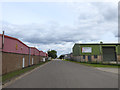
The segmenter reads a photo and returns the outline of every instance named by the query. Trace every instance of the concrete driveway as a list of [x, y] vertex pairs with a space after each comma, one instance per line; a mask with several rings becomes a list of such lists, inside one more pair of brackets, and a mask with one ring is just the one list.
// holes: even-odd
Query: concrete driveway
[[22, 78], [17, 80], [11, 84], [6, 87], [7, 88], [117, 88], [118, 86], [118, 74], [107, 72], [102, 71], [94, 68], [92, 67], [85, 66], [78, 63], [75, 63], [67, 61], [58, 60], [54, 60], [50, 62], [48, 62], [48, 64], [42, 66], [35, 70], [31, 73], [27, 75]]

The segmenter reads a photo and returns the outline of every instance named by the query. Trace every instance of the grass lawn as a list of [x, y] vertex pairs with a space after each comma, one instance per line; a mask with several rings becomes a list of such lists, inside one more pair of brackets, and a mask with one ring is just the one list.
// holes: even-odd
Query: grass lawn
[[[2, 81], [4, 83], [5, 81], [7, 81], [15, 77], [19, 76], [20, 75], [28, 71], [33, 70], [35, 68], [47, 62], [41, 62], [38, 64], [29, 67], [27, 67], [23, 69], [18, 70], [6, 74], [8, 74], [2, 75]], [[48, 62], [48, 61], [47, 61]]]
[[114, 68], [118, 68], [119, 67], [120, 69], [120, 65], [112, 64], [108, 64], [96, 63], [92, 63], [80, 62], [74, 61], [66, 60], [64, 61], [68, 61], [81, 64], [83, 65], [95, 67], [105, 67]]

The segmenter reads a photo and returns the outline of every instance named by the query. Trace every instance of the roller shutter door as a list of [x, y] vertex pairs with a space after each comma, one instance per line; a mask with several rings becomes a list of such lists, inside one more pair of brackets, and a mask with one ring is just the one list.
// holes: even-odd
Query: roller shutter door
[[116, 61], [116, 56], [115, 47], [102, 47], [103, 55], [103, 61]]

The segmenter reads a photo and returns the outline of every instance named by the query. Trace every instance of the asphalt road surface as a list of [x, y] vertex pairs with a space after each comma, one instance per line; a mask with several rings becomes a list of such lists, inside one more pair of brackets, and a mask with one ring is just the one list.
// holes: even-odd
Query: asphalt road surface
[[118, 75], [113, 73], [105, 72], [99, 70], [92, 67], [85, 66], [83, 65], [78, 64], [80, 63], [75, 63], [67, 61], [58, 60], [54, 60], [50, 62], [49, 62], [41, 67], [40, 67], [31, 73], [25, 76], [20, 79], [17, 80], [11, 84], [6, 87], [9, 88], [117, 88], [118, 86]]

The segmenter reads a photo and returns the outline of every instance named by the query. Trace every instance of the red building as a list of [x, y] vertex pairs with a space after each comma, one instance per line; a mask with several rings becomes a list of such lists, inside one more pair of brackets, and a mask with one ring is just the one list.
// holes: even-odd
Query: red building
[[37, 48], [33, 47], [30, 47], [25, 44], [21, 41], [19, 39], [15, 38], [5, 35], [0, 34], [0, 50], [2, 53], [2, 74], [5, 74], [12, 71], [24, 68], [25, 67], [32, 65], [37, 64], [45, 58], [48, 56], [44, 54], [47, 54], [43, 52], [41, 53]]

